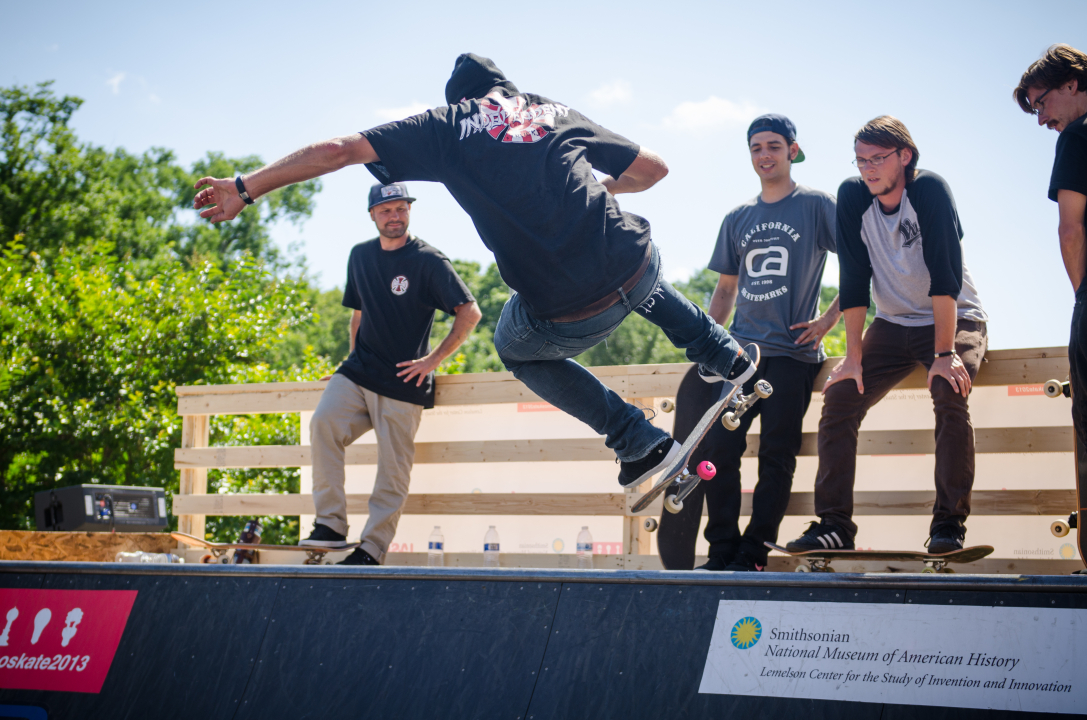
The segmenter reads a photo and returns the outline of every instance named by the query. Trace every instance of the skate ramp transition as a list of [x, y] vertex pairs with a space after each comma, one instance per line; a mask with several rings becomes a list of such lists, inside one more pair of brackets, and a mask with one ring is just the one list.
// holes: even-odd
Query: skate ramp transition
[[[0, 624], [21, 604], [0, 640], [0, 657], [0, 718], [474, 718], [524, 720], [551, 718], [719, 718], [723, 717], [906, 718], [1040, 717], [1042, 713], [944, 707], [934, 691], [919, 688], [902, 703], [699, 692], [713, 646], [719, 609], [729, 602], [751, 603], [763, 620], [764, 639], [733, 641], [765, 656], [769, 646], [803, 646], [793, 628], [793, 642], [772, 641], [767, 608], [778, 602], [817, 618], [823, 611], [881, 614], [875, 637], [894, 631], [924, 638], [931, 626], [907, 627], [914, 618], [957, 612], [968, 618], [992, 611], [1076, 618], [1078, 630], [1020, 660], [1018, 677], [1050, 656], [1078, 664], [1067, 690], [1058, 676], [1046, 696], [1087, 700], [1084, 643], [1087, 621], [1087, 576], [854, 575], [774, 573], [747, 575], [664, 572], [259, 566], [141, 566], [87, 563], [0, 562]], [[116, 652], [106, 668], [96, 654], [86, 672], [102, 672], [101, 688], [70, 692], [71, 683], [91, 683], [73, 669], [9, 670], [4, 654], [35, 655], [26, 642], [32, 620], [47, 659], [63, 634], [71, 642], [62, 653]], [[132, 609], [112, 639], [94, 614], [122, 613], [128, 602]], [[832, 692], [826, 664], [816, 663], [823, 670], [815, 694]], [[812, 662], [789, 659], [783, 666], [812, 672]], [[72, 623], [71, 598], [83, 603], [82, 619]], [[910, 675], [936, 671], [931, 665], [907, 668]], [[1026, 693], [1018, 693], [1022, 706], [1037, 710]], [[40, 607], [52, 606], [52, 620], [44, 623]]]

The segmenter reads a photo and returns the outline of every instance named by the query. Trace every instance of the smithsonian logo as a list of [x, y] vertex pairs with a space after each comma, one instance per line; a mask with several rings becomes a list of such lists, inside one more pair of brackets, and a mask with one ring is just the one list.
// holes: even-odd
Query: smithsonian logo
[[761, 636], [762, 629], [761, 624], [755, 617], [745, 617], [737, 622], [733, 627], [731, 631], [731, 641], [736, 648], [743, 649], [748, 649], [756, 644]]

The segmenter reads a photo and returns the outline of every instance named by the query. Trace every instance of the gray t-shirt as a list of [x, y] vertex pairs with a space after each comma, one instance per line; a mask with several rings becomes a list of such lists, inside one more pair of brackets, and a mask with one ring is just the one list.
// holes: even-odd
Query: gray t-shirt
[[757, 197], [737, 207], [727, 214], [721, 227], [709, 268], [721, 274], [738, 276], [738, 295], [730, 331], [740, 344], [756, 342], [765, 357], [786, 356], [805, 362], [822, 362], [826, 356], [821, 342], [816, 349], [810, 343], [800, 346], [793, 344], [804, 330], [790, 330], [789, 326], [817, 318], [821, 282], [828, 251], [836, 252], [834, 196], [799, 184], [790, 195], [770, 205]]

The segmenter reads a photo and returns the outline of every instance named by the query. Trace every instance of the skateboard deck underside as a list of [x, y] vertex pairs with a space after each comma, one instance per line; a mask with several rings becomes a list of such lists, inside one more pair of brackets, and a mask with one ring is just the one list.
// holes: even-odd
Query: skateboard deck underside
[[801, 552], [791, 552], [781, 546], [770, 543], [765, 543], [767, 547], [793, 557], [804, 559], [824, 559], [828, 560], [839, 559], [882, 561], [941, 561], [951, 563], [967, 563], [979, 560], [993, 553], [995, 549], [991, 546], [975, 546], [943, 554], [934, 554], [912, 551], [817, 550]]

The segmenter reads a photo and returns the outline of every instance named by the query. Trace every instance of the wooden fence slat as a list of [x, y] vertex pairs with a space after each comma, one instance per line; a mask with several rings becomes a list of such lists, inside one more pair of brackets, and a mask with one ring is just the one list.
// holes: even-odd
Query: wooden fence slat
[[[527, 493], [456, 493], [409, 495], [403, 513], [410, 515], [506, 515], [627, 516], [633, 503], [642, 497], [641, 493], [532, 494]], [[179, 495], [174, 498], [175, 512], [188, 514], [248, 516], [313, 514], [312, 494], [239, 494], [235, 495]], [[1034, 515], [1063, 517], [1076, 508], [1075, 489], [1059, 490], [989, 490], [972, 492], [972, 515]], [[874, 492], [855, 492], [855, 516], [889, 515], [929, 515], [935, 499], [935, 491], [902, 491]], [[793, 492], [786, 512], [788, 516], [814, 516], [814, 494], [810, 492]], [[368, 514], [368, 494], [347, 494], [347, 510], [349, 514]], [[750, 515], [751, 493], [742, 495], [741, 515]], [[662, 505], [659, 501], [638, 516], [661, 514]]]

